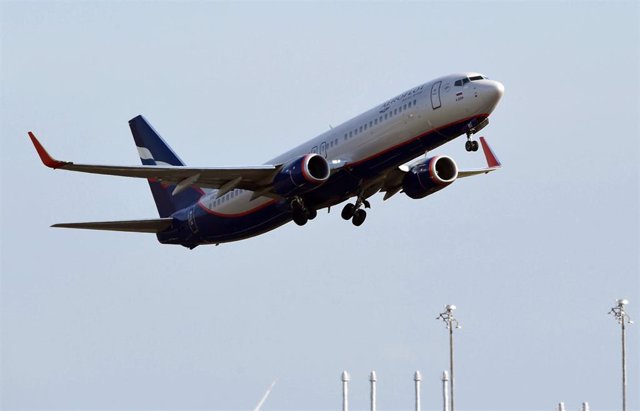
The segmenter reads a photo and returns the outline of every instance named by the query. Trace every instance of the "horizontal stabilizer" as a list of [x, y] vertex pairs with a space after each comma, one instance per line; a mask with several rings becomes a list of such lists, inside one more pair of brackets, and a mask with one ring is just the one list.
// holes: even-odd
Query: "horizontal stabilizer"
[[93, 222], [75, 223], [64, 223], [51, 225], [52, 227], [61, 228], [90, 229], [95, 230], [121, 231], [128, 232], [158, 233], [163, 231], [170, 227], [173, 221], [173, 218], [161, 218], [157, 219], [136, 220], [114, 221]]

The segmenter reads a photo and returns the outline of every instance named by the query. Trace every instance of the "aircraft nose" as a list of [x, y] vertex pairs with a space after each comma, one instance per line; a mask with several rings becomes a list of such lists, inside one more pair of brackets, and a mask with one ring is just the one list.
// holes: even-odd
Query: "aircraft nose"
[[499, 82], [494, 80], [490, 80], [488, 87], [487, 93], [487, 97], [491, 100], [496, 102], [497, 103], [502, 97], [504, 93], [504, 88], [503, 84]]
[[502, 97], [504, 93], [504, 88], [503, 84], [497, 81], [493, 80], [487, 80], [487, 83], [485, 85], [484, 90], [482, 90], [482, 95], [483, 99], [487, 106], [486, 109], [489, 112], [493, 111], [493, 110], [498, 103]]

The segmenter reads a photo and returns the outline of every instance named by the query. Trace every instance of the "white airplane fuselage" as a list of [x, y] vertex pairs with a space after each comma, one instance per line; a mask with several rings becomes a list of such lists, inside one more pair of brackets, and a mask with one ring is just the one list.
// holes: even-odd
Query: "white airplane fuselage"
[[[307, 204], [316, 210], [338, 204], [364, 190], [369, 197], [380, 189], [375, 182], [388, 170], [399, 166], [467, 132], [469, 128], [486, 120], [498, 103], [504, 91], [502, 83], [487, 79], [476, 73], [461, 73], [441, 77], [411, 89], [308, 141], [269, 161], [268, 164], [282, 164], [308, 153], [316, 153], [326, 158], [329, 164], [337, 169], [325, 183], [303, 196]], [[252, 198], [253, 192], [245, 190], [234, 190], [218, 198], [217, 189], [204, 194], [197, 204], [178, 213], [177, 217], [187, 222], [193, 243], [218, 243], [242, 239], [266, 232], [291, 220], [291, 210], [286, 201], [265, 197]], [[159, 235], [162, 242], [179, 242], [183, 244], [186, 233], [182, 230], [175, 236]], [[461, 80], [464, 84], [456, 85]]]

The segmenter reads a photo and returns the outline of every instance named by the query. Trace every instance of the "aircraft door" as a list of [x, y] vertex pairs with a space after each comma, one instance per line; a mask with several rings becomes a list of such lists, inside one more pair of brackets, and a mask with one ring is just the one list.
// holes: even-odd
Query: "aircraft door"
[[326, 158], [328, 157], [327, 152], [327, 144], [326, 142], [322, 142], [319, 149], [319, 154]]
[[431, 90], [431, 97], [432, 109], [434, 110], [440, 108], [441, 106], [440, 90], [442, 83], [442, 81], [438, 81], [433, 84]]

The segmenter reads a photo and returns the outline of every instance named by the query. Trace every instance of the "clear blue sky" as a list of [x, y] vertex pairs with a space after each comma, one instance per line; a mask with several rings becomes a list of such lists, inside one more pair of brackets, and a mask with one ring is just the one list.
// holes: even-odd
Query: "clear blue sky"
[[[0, 4], [1, 73], [1, 167], [0, 402], [2, 409], [184, 409], [251, 410], [274, 378], [279, 380], [262, 410], [338, 409], [340, 405], [340, 372], [352, 372], [351, 409], [367, 409], [368, 371], [377, 370], [380, 410], [412, 408], [412, 374], [417, 368], [424, 374], [423, 405], [427, 411], [440, 408], [440, 374], [447, 366], [447, 332], [435, 318], [447, 303], [456, 304], [463, 327], [457, 334], [457, 410], [551, 410], [559, 400], [575, 411], [584, 400], [595, 410], [620, 410], [619, 328], [606, 311], [622, 296], [631, 299], [630, 312], [640, 322], [640, 279], [639, 7], [637, 2], [420, 2], [289, 3], [6, 1]], [[139, 162], [126, 121], [142, 112], [185, 161], [193, 165], [255, 165], [419, 83], [455, 71], [478, 71], [505, 84], [506, 94], [483, 132], [506, 167], [499, 172], [459, 182], [431, 197], [418, 201], [399, 195], [384, 203], [376, 196], [365, 225], [356, 229], [333, 210], [303, 228], [291, 224], [258, 238], [218, 247], [185, 248], [159, 245], [152, 235], [50, 229], [50, 223], [156, 217], [155, 207], [145, 181], [51, 171], [40, 164], [25, 132], [33, 129], [56, 157], [77, 161], [133, 165]], [[640, 410], [638, 325], [629, 328], [629, 410]], [[466, 168], [483, 166], [483, 156], [464, 152], [462, 138], [438, 149]]]

